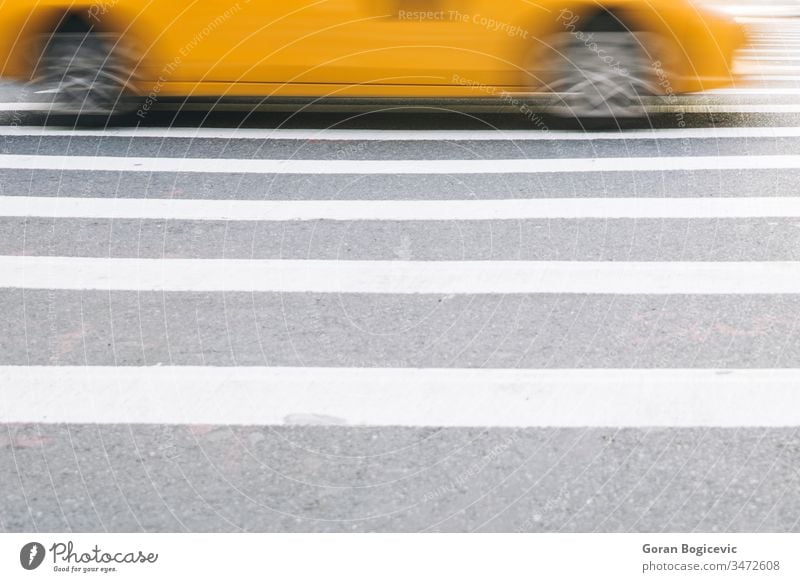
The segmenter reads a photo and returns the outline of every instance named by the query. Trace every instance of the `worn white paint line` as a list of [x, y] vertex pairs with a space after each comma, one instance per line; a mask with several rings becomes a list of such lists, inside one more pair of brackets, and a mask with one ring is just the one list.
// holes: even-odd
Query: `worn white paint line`
[[466, 200], [260, 200], [151, 199], [0, 196], [0, 217], [18, 217], [210, 221], [303, 221], [320, 220], [343, 221], [458, 221], [591, 218], [666, 219], [800, 217], [800, 197], [678, 198], [573, 198]]
[[90, 424], [267, 425], [458, 427], [786, 427], [800, 425], [800, 371], [791, 369], [717, 370], [695, 369], [569, 369], [563, 370], [507, 369], [296, 368], [144, 367], [0, 367], [0, 423]]
[[[762, 137], [800, 137], [800, 127], [720, 127], [673, 129], [664, 129], [591, 132], [560, 130], [545, 131], [539, 130], [412, 130], [278, 129], [233, 128], [227, 129], [151, 128], [67, 129], [26, 126], [0, 126], [0, 137], [95, 137], [118, 138], [251, 140], [336, 141], [584, 141], [592, 141], [600, 139], [625, 141], [647, 139], [702, 139]], [[716, 90], [711, 93], [749, 94], [754, 91], [766, 94], [800, 94], [800, 88], [738, 88]], [[691, 94], [694, 99], [704, 94]]]
[[388, 294], [494, 294], [535, 293], [652, 294], [800, 294], [800, 262], [641, 262], [521, 261], [368, 261], [181, 259], [121, 259], [27, 256], [2, 256], [0, 260], [0, 288], [181, 292], [379, 293]]
[[800, 168], [800, 155], [722, 156], [688, 156], [528, 159], [426, 160], [305, 160], [299, 159], [277, 160], [202, 158], [112, 157], [92, 156], [0, 155], [0, 169], [14, 169], [79, 171], [208, 173], [341, 175], [398, 175], [538, 174], [561, 173], [723, 170], [790, 169]]

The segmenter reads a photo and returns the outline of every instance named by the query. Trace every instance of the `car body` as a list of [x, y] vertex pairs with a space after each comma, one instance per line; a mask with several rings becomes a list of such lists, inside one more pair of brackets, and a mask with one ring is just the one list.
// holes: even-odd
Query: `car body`
[[[651, 69], [649, 82], [656, 94], [680, 94], [731, 85], [734, 53], [745, 41], [743, 28], [726, 17], [683, 0], [610, 0], [602, 2], [576, 0], [280, 0], [3, 0], [0, 4], [0, 76], [21, 81], [36, 80], [49, 41], [59, 34], [91, 33], [105, 38], [113, 49], [125, 55], [125, 65], [113, 74], [125, 76], [125, 92], [155, 100], [165, 97], [356, 98], [484, 98], [508, 94], [552, 92], [559, 67], [572, 66], [553, 39], [568, 37], [594, 53], [593, 59], [613, 64], [615, 58], [595, 46], [592, 32], [603, 33], [610, 26], [615, 32], [632, 32]], [[558, 57], [568, 64], [552, 66]], [[63, 61], [53, 66], [63, 69]]]

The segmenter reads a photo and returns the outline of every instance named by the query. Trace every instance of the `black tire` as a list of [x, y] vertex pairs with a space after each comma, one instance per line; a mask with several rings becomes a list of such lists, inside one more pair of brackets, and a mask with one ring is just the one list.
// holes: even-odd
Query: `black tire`
[[640, 122], [647, 117], [646, 100], [658, 92], [655, 66], [642, 45], [642, 37], [631, 31], [616, 30], [586, 32], [578, 31], [561, 33], [548, 39], [554, 61], [547, 66], [548, 90], [554, 95], [548, 106], [548, 113], [559, 117], [592, 122], [604, 126], [621, 125], [629, 121]]
[[50, 114], [66, 116], [91, 123], [111, 119], [131, 113], [135, 107], [130, 61], [121, 49], [116, 36], [92, 32], [58, 32], [49, 36], [37, 67], [34, 83], [38, 91], [52, 96]]

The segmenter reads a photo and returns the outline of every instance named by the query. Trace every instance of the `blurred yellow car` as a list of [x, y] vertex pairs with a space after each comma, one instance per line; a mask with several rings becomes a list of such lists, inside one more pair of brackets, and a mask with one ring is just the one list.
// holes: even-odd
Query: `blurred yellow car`
[[496, 99], [511, 95], [547, 95], [550, 112], [577, 117], [642, 116], [642, 97], [701, 91], [731, 84], [734, 53], [745, 41], [744, 29], [727, 17], [683, 0], [284, 0], [0, 0], [0, 76], [31, 83], [32, 90], [53, 93], [64, 111], [87, 114], [108, 114], [134, 107], [142, 117], [164, 97], [353, 98], [419, 98]]

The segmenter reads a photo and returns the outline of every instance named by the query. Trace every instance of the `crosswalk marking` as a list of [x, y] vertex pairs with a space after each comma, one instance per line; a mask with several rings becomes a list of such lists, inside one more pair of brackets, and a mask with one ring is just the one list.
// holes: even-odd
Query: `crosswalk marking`
[[342, 221], [470, 221], [494, 220], [612, 218], [644, 219], [651, 218], [663, 219], [800, 217], [800, 197], [682, 198], [565, 198], [470, 200], [258, 200], [155, 199], [0, 196], [0, 216], [13, 217], [172, 220], [205, 221], [308, 221], [319, 220]]
[[[799, 370], [615, 369], [489, 369], [197, 367], [40, 367], [1, 366], [0, 422], [265, 425], [446, 426], [778, 427], [800, 425]], [[493, 294], [728, 295], [800, 295], [800, 262], [602, 261], [411, 261], [160, 259], [42, 256], [0, 256], [0, 289], [70, 291], [329, 293], [414, 296]], [[703, 197], [697, 192], [686, 198], [631, 197], [470, 200], [238, 200], [0, 196], [0, 216], [87, 219], [217, 221], [469, 221], [541, 219], [645, 219], [800, 218], [800, 197]], [[800, 155], [750, 155], [552, 158], [548, 159], [229, 159], [0, 154], [0, 169], [11, 170], [344, 175], [442, 175], [563, 174], [596, 172], [800, 170]], [[760, 139], [800, 139], [800, 127], [715, 127], [591, 133], [543, 130], [412, 130], [152, 128], [68, 129], [20, 126], [0, 128], [0, 136], [8, 138], [87, 138], [255, 140], [293, 141], [300, 148], [355, 142], [617, 142], [659, 140]], [[740, 60], [751, 72], [739, 86], [682, 98], [681, 103], [650, 106], [656, 112], [800, 114], [800, 103], [724, 102], [725, 97], [800, 95], [800, 55], [800, 36], [757, 32]], [[46, 103], [0, 103], [0, 111], [39, 111]]]
[[0, 287], [34, 289], [196, 292], [353, 293], [394, 294], [537, 294], [541, 293], [647, 295], [686, 294], [745, 295], [752, 294], [800, 294], [800, 262], [611, 262], [587, 261], [376, 261], [279, 260], [91, 258], [35, 256], [1, 256], [0, 261]]
[[570, 370], [361, 368], [73, 367], [44, 367], [0, 367], [0, 378], [5, 398], [0, 401], [0, 423], [147, 424], [268, 425], [494, 427], [779, 427], [800, 425], [799, 371], [774, 369], [741, 370], [575, 369]]
[[[0, 137], [61, 137], [78, 138], [83, 137], [162, 139], [264, 140], [317, 141], [432, 141], [436, 142], [465, 141], [535, 141], [660, 140], [759, 138], [800, 137], [800, 126], [770, 127], [713, 127], [673, 129], [636, 129], [621, 131], [580, 132], [565, 130], [414, 130], [298, 129], [208, 128], [187, 129], [171, 127], [124, 129], [117, 128], [99, 129], [66, 129], [26, 126], [1, 126]], [[799, 88], [740, 88], [716, 90], [711, 94], [748, 94], [755, 91], [767, 94], [800, 94]]]
[[296, 174], [331, 175], [405, 175], [533, 174], [650, 171], [662, 172], [671, 171], [786, 169], [800, 169], [800, 155], [710, 156], [620, 157], [592, 158], [433, 160], [343, 160], [183, 158], [21, 155], [0, 155], [0, 169], [82, 171], [203, 173], [212, 174]]

